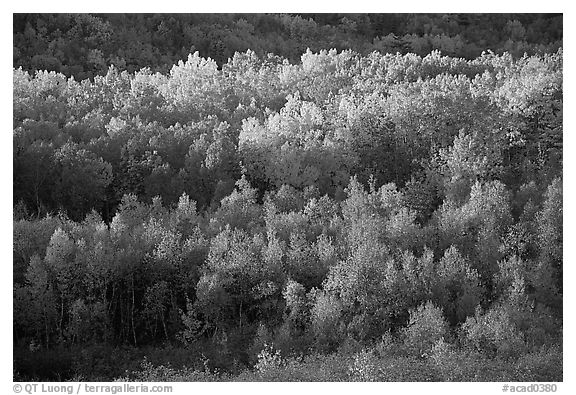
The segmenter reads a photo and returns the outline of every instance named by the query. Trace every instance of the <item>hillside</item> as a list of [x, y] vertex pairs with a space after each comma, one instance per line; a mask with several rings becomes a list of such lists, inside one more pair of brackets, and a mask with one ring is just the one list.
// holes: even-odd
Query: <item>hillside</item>
[[[506, 38], [491, 39], [473, 29], [485, 16], [375, 16], [303, 16], [206, 15], [40, 16], [15, 16], [15, 67], [13, 71], [14, 261], [14, 342], [15, 380], [58, 380], [233, 381], [562, 381], [563, 228], [562, 224], [563, 58], [560, 26], [546, 27], [558, 16], [519, 16], [509, 25], [510, 16], [494, 15], [491, 20], [523, 31], [524, 45], [540, 48], [527, 55], [474, 49], [483, 42], [506, 43]], [[391, 27], [402, 42], [425, 17], [431, 23], [417, 34], [458, 34], [467, 44], [448, 55], [425, 46], [424, 53], [373, 51]], [[205, 58], [214, 49], [179, 33], [215, 23], [254, 32], [243, 36], [231, 29], [221, 57]], [[130, 45], [150, 44], [145, 51], [111, 67], [108, 60], [126, 50], [105, 34], [136, 34]], [[347, 25], [351, 49], [332, 49], [333, 37], [321, 34], [327, 42], [299, 35], [305, 24], [313, 34], [332, 31], [336, 38]], [[46, 39], [55, 53], [48, 68], [48, 53], [22, 46], [34, 29], [34, 43]], [[94, 69], [79, 60], [94, 47], [105, 59]], [[66, 54], [57, 49], [78, 38], [77, 52]], [[166, 44], [155, 34], [143, 34], [163, 25]], [[144, 52], [165, 49], [148, 64]], [[248, 44], [255, 49], [230, 53]]]

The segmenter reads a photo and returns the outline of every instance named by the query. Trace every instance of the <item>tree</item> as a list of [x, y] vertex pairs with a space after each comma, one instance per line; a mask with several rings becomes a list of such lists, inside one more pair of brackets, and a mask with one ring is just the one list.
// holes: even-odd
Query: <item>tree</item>
[[29, 145], [20, 147], [16, 140], [19, 133], [15, 133], [14, 152], [14, 201], [23, 200], [30, 209], [39, 214], [42, 214], [54, 207], [54, 203], [51, 193], [56, 182], [56, 171], [53, 159], [54, 149], [53, 143], [42, 141], [36, 141]]
[[498, 181], [484, 183], [476, 182], [472, 187], [468, 200], [461, 207], [450, 199], [445, 200], [438, 213], [439, 217], [440, 247], [446, 250], [450, 244], [455, 245], [462, 254], [470, 259], [471, 265], [478, 273], [484, 284], [489, 284], [497, 270], [497, 262], [501, 257], [498, 249], [501, 237], [512, 222], [510, 211], [509, 193], [504, 184]]
[[513, 323], [509, 314], [503, 307], [495, 306], [483, 314], [479, 308], [474, 317], [469, 317], [463, 325], [462, 330], [469, 345], [475, 349], [486, 354], [491, 357], [513, 358], [518, 356], [523, 352], [525, 345], [522, 336], [518, 331]]
[[403, 330], [405, 338], [405, 343], [412, 353], [419, 357], [426, 357], [431, 351], [436, 342], [447, 336], [448, 332], [448, 326], [443, 316], [442, 309], [434, 305], [432, 302], [428, 301], [417, 308], [410, 310], [410, 318], [407, 326]]
[[241, 326], [257, 320], [265, 322], [274, 318], [279, 312], [275, 306], [280, 297], [283, 278], [281, 271], [281, 267], [264, 265], [262, 257], [264, 246], [264, 241], [260, 235], [251, 236], [243, 230], [227, 226], [211, 242], [210, 250], [196, 291], [198, 308], [217, 329], [227, 331], [234, 326]]
[[544, 264], [549, 264], [556, 274], [551, 277], [555, 277], [560, 291], [562, 290], [562, 263], [563, 241], [563, 223], [562, 219], [563, 207], [562, 182], [562, 178], [555, 178], [548, 187], [545, 194], [545, 198], [542, 209], [538, 214], [536, 220], [538, 224], [538, 236], [540, 251], [540, 258]]
[[67, 209], [72, 218], [81, 218], [92, 208], [99, 209], [106, 198], [106, 190], [112, 179], [112, 169], [110, 165], [94, 155], [94, 154], [71, 143], [67, 143], [58, 150], [55, 154], [55, 160], [59, 170], [59, 176], [53, 192], [53, 199]]
[[25, 338], [31, 337], [47, 348], [51, 346], [59, 340], [53, 336], [57, 333], [60, 314], [58, 303], [58, 294], [50, 277], [49, 270], [42, 259], [35, 254], [30, 261], [26, 274], [26, 284], [23, 286], [16, 286], [14, 289], [14, 322], [16, 333]]
[[479, 305], [483, 297], [483, 291], [478, 273], [472, 269], [466, 259], [462, 257], [456, 248], [452, 246], [444, 252], [444, 255], [440, 261], [437, 268], [437, 278], [433, 285], [435, 300], [443, 309], [446, 319], [452, 324], [461, 323], [469, 316], [473, 315], [477, 306]]
[[144, 301], [142, 314], [145, 318], [148, 327], [152, 327], [152, 336], [155, 337], [156, 328], [156, 324], [160, 321], [166, 341], [169, 337], [165, 316], [168, 309], [167, 305], [171, 296], [167, 281], [160, 281], [147, 288], [144, 297]]
[[315, 301], [311, 311], [312, 323], [312, 328], [318, 344], [329, 349], [337, 345], [343, 336], [342, 330], [340, 326], [342, 311], [342, 306], [337, 297], [321, 292], [316, 292]]
[[257, 192], [249, 183], [245, 176], [244, 176], [236, 182], [236, 189], [229, 195], [223, 198], [217, 211], [214, 215], [214, 226], [218, 226], [222, 228], [227, 225], [246, 230], [251, 230], [259, 225], [261, 221], [261, 209], [257, 202]]
[[68, 309], [71, 302], [77, 297], [81, 295], [81, 283], [84, 269], [76, 258], [76, 253], [77, 247], [75, 241], [62, 229], [58, 228], [51, 237], [50, 242], [46, 250], [45, 264], [58, 296], [59, 308], [59, 319], [58, 328], [60, 337], [63, 341]]

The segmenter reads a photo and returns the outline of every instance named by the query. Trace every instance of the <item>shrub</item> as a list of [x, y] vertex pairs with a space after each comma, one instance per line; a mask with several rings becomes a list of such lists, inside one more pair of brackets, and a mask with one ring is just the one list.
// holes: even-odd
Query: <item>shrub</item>
[[403, 382], [407, 381], [414, 382], [420, 382], [439, 381], [437, 374], [430, 366], [429, 360], [414, 357], [412, 356], [399, 356], [397, 357], [387, 357], [379, 359], [378, 381], [393, 382]]
[[114, 381], [128, 381], [151, 382], [201, 382], [224, 381], [226, 376], [220, 377], [216, 374], [211, 373], [205, 362], [205, 370], [203, 371], [188, 368], [180, 369], [175, 369], [169, 365], [154, 365], [145, 358], [140, 365], [140, 370], [134, 371], [126, 376], [118, 378]]
[[348, 335], [341, 343], [338, 349], [338, 354], [344, 355], [348, 355], [348, 356], [357, 354], [363, 350], [363, 347], [361, 343], [355, 339]]
[[338, 354], [325, 355], [317, 354], [312, 354], [305, 357], [293, 357], [285, 359], [282, 364], [270, 365], [263, 371], [246, 371], [235, 377], [233, 381], [256, 381], [279, 382], [295, 381], [304, 382], [324, 382], [349, 381], [348, 369], [350, 360], [350, 356], [345, 356]]
[[543, 347], [538, 351], [521, 356], [517, 362], [515, 372], [515, 378], [517, 381], [558, 382], [563, 382], [563, 354], [559, 345], [548, 347]]
[[257, 361], [259, 355], [266, 347], [266, 345], [271, 343], [272, 339], [270, 332], [267, 327], [263, 323], [259, 323], [259, 324], [253, 339], [252, 345], [249, 350], [252, 358]]
[[441, 380], [454, 382], [469, 381], [518, 381], [513, 372], [513, 367], [509, 364], [505, 363], [501, 360], [489, 359], [484, 355], [476, 351], [472, 351], [461, 349], [447, 343], [442, 339], [434, 345], [431, 352], [429, 361]]
[[354, 355], [352, 362], [349, 366], [349, 374], [352, 381], [356, 381], [369, 382], [378, 381], [378, 360], [373, 351], [366, 351], [364, 350]]
[[258, 355], [258, 361], [255, 366], [256, 371], [260, 373], [264, 373], [273, 369], [281, 367], [284, 363], [279, 350], [274, 350], [273, 346], [265, 344], [263, 349]]

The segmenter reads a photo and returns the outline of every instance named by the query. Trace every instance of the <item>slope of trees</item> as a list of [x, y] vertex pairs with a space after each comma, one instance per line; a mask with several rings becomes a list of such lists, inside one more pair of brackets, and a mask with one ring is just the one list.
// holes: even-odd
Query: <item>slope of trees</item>
[[[14, 331], [16, 371], [24, 377], [51, 377], [28, 361], [80, 348], [84, 351], [60, 375], [75, 373], [97, 378], [120, 377], [128, 367], [137, 371], [125, 379], [351, 380], [561, 380], [562, 286], [562, 51], [523, 57], [487, 52], [468, 61], [433, 51], [425, 56], [327, 50], [303, 52], [299, 62], [251, 51], [238, 52], [222, 65], [195, 52], [163, 74], [146, 68], [131, 72], [110, 67], [106, 73], [81, 81], [56, 72], [14, 70], [14, 287]], [[106, 360], [106, 350], [113, 347], [128, 360], [156, 354], [159, 367], [146, 361], [142, 367]], [[190, 350], [209, 359], [182, 357], [178, 350]], [[108, 25], [98, 25], [95, 41]], [[99, 18], [84, 22], [93, 29]], [[405, 369], [385, 369], [396, 362]], [[315, 370], [327, 376], [305, 376]], [[168, 362], [158, 349], [174, 357]], [[430, 377], [417, 376], [425, 368]]]

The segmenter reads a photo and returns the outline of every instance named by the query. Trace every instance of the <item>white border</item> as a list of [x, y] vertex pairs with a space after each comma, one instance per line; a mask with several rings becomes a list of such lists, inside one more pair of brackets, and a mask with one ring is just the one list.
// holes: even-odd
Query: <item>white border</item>
[[[520, 12], [545, 12], [564, 13], [564, 79], [565, 89], [564, 106], [565, 110], [564, 141], [564, 224], [569, 230], [576, 221], [575, 209], [572, 204], [575, 162], [571, 154], [574, 149], [574, 94], [574, 18], [567, 1], [511, 2], [488, 0], [477, 2], [453, 1], [427, 1], [393, 2], [360, 0], [334, 3], [325, 1], [295, 0], [284, 2], [256, 1], [185, 1], [181, 2], [145, 4], [141, 2], [101, 0], [91, 3], [76, 1], [28, 1], [2, 6], [4, 12], [0, 13], [0, 20], [3, 32], [1, 43], [5, 66], [1, 80], [3, 96], [2, 103], [2, 120], [4, 127], [0, 135], [2, 182], [4, 189], [0, 214], [2, 263], [0, 275], [2, 279], [1, 312], [6, 319], [2, 329], [3, 354], [0, 358], [0, 372], [2, 393], [12, 393], [12, 237], [12, 132], [12, 12], [115, 12], [229, 12], [240, 13], [263, 12], [387, 12], [495, 12], [499, 13]], [[357, 390], [381, 394], [389, 393], [394, 394], [406, 392], [450, 394], [490, 394], [501, 393], [502, 384], [498, 383], [286, 383], [282, 384], [260, 383], [173, 383], [175, 394], [188, 394], [196, 392], [214, 392], [267, 393], [292, 394], [296, 391], [346, 393]], [[559, 383], [559, 393], [576, 393], [573, 359], [575, 326], [571, 311], [574, 304], [574, 288], [570, 286], [574, 276], [574, 242], [572, 234], [564, 230], [564, 278], [565, 283], [564, 306], [564, 383]]]

